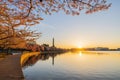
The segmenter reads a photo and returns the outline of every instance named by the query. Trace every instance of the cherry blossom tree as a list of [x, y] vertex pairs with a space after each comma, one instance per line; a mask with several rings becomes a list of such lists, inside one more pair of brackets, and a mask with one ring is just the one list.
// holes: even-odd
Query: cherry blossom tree
[[[62, 11], [63, 11], [67, 14], [74, 15], [79, 15], [81, 11], [85, 11], [86, 14], [92, 13], [104, 10], [106, 10], [112, 5], [109, 3], [107, 3], [107, 0], [0, 0], [0, 47], [5, 47], [5, 46], [9, 47], [14, 44], [16, 45], [21, 43], [20, 42], [24, 42], [26, 43], [27, 41], [34, 40], [39, 36], [39, 34], [34, 32], [34, 31], [27, 30], [27, 28], [25, 28], [22, 30], [18, 27], [23, 26], [27, 27], [40, 23], [40, 20], [43, 20], [41, 14], [46, 14], [50, 15], [55, 12]], [[18, 46], [13, 46], [16, 47]], [[18, 42], [16, 42], [17, 40]]]

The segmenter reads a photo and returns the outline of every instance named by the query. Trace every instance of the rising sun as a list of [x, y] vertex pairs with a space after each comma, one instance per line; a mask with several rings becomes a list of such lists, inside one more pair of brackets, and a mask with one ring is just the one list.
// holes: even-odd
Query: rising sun
[[83, 48], [82, 45], [78, 45], [77, 47], [79, 48]]

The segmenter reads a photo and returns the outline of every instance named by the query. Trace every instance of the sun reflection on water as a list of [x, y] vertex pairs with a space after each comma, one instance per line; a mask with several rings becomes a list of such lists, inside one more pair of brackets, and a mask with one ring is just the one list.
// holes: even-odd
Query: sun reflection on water
[[83, 55], [81, 51], [80, 51], [78, 55], [81, 57]]

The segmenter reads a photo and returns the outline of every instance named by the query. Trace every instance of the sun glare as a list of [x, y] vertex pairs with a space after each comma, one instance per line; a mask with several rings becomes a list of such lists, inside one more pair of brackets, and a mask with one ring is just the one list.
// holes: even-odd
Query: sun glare
[[83, 48], [82, 45], [78, 45], [78, 48]]
[[82, 56], [82, 52], [80, 52], [79, 54], [80, 58]]
[[76, 48], [83, 48], [84, 44], [81, 42], [76, 42], [75, 46], [76, 44]]

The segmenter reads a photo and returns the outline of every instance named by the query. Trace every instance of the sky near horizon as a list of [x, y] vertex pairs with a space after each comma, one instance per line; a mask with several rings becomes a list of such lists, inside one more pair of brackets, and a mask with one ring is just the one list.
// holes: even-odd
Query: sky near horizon
[[55, 40], [55, 43], [56, 47], [64, 48], [81, 47], [103, 47], [116, 48], [120, 47], [120, 8], [120, 0], [108, 0], [107, 4], [108, 3], [112, 3], [112, 5], [108, 10], [104, 11], [97, 12], [92, 14], [85, 14], [83, 10], [79, 16], [77, 16], [67, 15], [61, 11], [57, 13], [53, 13], [52, 15], [43, 15], [45, 14], [40, 15], [45, 19], [39, 23], [41, 24], [39, 24], [35, 25], [34, 29], [36, 29], [40, 32], [42, 33], [40, 38], [37, 41], [38, 44], [44, 44], [42, 43], [49, 44], [51, 47], [52, 43], [52, 39], [54, 36]]

